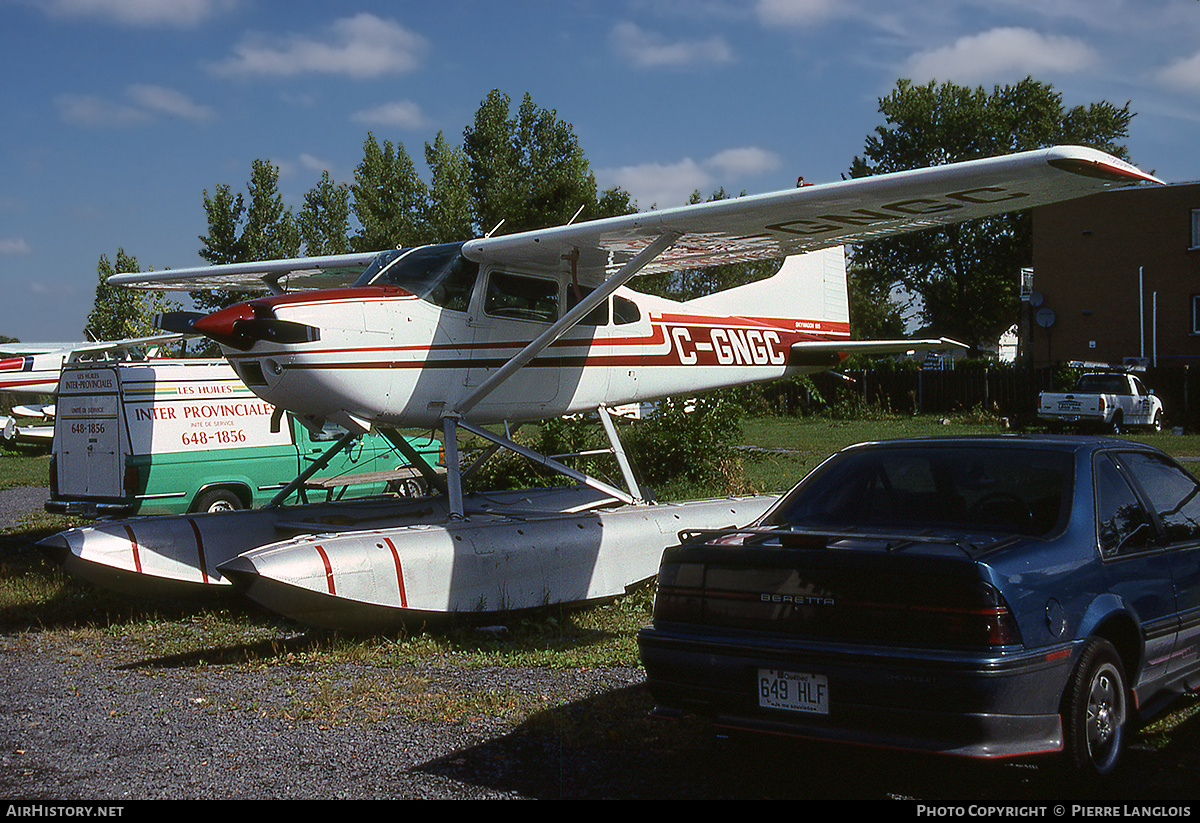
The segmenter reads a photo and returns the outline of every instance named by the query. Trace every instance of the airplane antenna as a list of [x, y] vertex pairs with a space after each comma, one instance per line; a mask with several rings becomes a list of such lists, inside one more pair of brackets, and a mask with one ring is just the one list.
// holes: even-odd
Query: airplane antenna
[[567, 221], [567, 225], [573, 224], [575, 220], [580, 214], [583, 210], [586, 204], [581, 204], [580, 206], [569, 221]]
[[506, 219], [501, 219], [493, 228], [492, 230], [488, 232], [485, 236], [486, 238], [490, 238], [504, 223]]

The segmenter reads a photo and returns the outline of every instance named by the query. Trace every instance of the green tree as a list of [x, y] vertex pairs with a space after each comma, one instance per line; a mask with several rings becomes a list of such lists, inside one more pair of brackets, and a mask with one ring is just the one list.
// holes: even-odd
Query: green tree
[[[510, 116], [510, 97], [494, 89], [480, 105], [473, 124], [464, 133], [463, 149], [468, 159], [476, 229], [482, 233], [491, 231], [503, 221], [499, 234], [503, 234], [561, 224], [573, 219], [592, 219], [602, 216], [595, 179], [570, 124], [558, 118], [553, 110], [542, 109], [526, 94], [516, 114]], [[610, 208], [621, 199], [615, 195], [603, 200]]]
[[355, 173], [355, 181], [351, 187], [353, 211], [362, 227], [350, 243], [355, 251], [374, 251], [416, 245], [428, 242], [429, 233], [424, 217], [427, 210], [428, 189], [417, 173], [410, 157], [402, 144], [385, 141], [381, 148], [373, 134], [368, 134], [364, 147], [364, 155]]
[[[1126, 158], [1127, 150], [1117, 142], [1126, 138], [1132, 116], [1127, 102], [1123, 108], [1104, 102], [1067, 109], [1051, 86], [1028, 78], [1013, 86], [972, 89], [948, 83], [919, 86], [901, 78], [892, 93], [878, 102], [885, 121], [866, 141], [863, 157], [854, 157], [850, 176], [860, 177], [962, 161], [1062, 144], [1086, 145]], [[896, 237], [869, 241], [854, 249], [853, 265], [862, 298], [878, 297], [899, 286], [911, 294], [928, 333], [945, 335], [976, 347], [992, 344], [1018, 317], [1020, 268], [1032, 265], [1032, 217], [1026, 211]]]
[[93, 308], [88, 317], [84, 332], [85, 339], [96, 341], [107, 341], [148, 336], [159, 332], [153, 325], [153, 317], [157, 313], [178, 308], [175, 303], [166, 299], [163, 292], [143, 290], [113, 286], [107, 283], [107, 278], [118, 273], [141, 272], [137, 259], [128, 255], [122, 247], [117, 253], [115, 264], [110, 262], [106, 255], [101, 255], [97, 268], [98, 280]]
[[328, 171], [323, 171], [320, 182], [306, 194], [303, 208], [296, 219], [306, 254], [312, 256], [343, 254], [351, 251], [349, 240], [349, 225], [350, 205], [348, 184], [333, 184]]
[[430, 170], [431, 182], [425, 220], [429, 233], [429, 242], [437, 243], [452, 242], [469, 238], [472, 234], [472, 205], [469, 185], [470, 171], [466, 156], [461, 147], [453, 147], [448, 144], [442, 132], [438, 132], [433, 145], [426, 143], [425, 148], [426, 163]]
[[[206, 189], [203, 194], [209, 233], [199, 238], [204, 244], [198, 254], [212, 264], [218, 264], [283, 259], [298, 256], [301, 240], [300, 228], [290, 209], [285, 206], [278, 190], [279, 169], [264, 159], [252, 162], [252, 174], [247, 186], [249, 205], [240, 193], [234, 195], [229, 186], [219, 184], [211, 197]], [[198, 307], [215, 309], [249, 298], [252, 292], [216, 290], [191, 292], [191, 297]]]

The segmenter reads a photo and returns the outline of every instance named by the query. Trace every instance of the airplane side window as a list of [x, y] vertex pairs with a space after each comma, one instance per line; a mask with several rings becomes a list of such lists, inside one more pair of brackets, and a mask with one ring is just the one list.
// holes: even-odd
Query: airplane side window
[[641, 319], [640, 311], [636, 303], [618, 295], [613, 297], [613, 312], [614, 322], [618, 325], [634, 323]]
[[[606, 300], [590, 312], [580, 321], [578, 325], [603, 326], [608, 324], [608, 304]], [[566, 287], [568, 310], [572, 309], [593, 291], [593, 289], [580, 288], [577, 293], [580, 298], [576, 299], [576, 289], [569, 283]]]
[[554, 322], [558, 317], [559, 304], [558, 299], [559, 285], [557, 281], [523, 276], [502, 272], [495, 272], [490, 275], [484, 309], [491, 316], [546, 322]]

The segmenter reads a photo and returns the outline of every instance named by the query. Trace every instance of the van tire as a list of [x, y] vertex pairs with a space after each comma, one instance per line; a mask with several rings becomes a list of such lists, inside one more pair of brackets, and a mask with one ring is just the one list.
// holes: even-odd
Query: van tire
[[193, 510], [202, 513], [208, 513], [239, 510], [244, 508], [241, 500], [234, 493], [227, 490], [217, 489], [204, 492], [197, 497]]

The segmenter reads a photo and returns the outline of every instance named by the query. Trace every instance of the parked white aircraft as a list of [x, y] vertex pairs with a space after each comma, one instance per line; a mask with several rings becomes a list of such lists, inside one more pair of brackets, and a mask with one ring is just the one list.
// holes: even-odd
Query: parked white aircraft
[[[116, 524], [99, 536], [58, 539], [61, 551], [112, 571], [134, 554], [141, 573], [149, 545], [170, 556], [154, 574], [199, 580], [195, 561], [179, 560], [178, 540], [194, 532], [207, 584], [227, 573], [240, 578], [253, 598], [286, 614], [327, 624], [374, 619], [393, 610], [471, 611], [575, 600], [650, 575], [679, 512], [650, 514], [604, 413], [628, 492], [580, 475], [483, 428], [483, 424], [531, 420], [831, 368], [853, 351], [896, 352], [956, 345], [946, 340], [852, 341], [847, 310], [842, 245], [1043, 205], [1129, 184], [1161, 182], [1119, 159], [1086, 148], [1061, 147], [1024, 153], [416, 249], [114, 275], [109, 283], [157, 289], [244, 288], [252, 281], [274, 293], [208, 315], [176, 314], [163, 317], [162, 328], [214, 338], [246, 384], [263, 399], [317, 424], [329, 420], [351, 429], [442, 426], [445, 436], [447, 474], [426, 476], [443, 490], [448, 520], [414, 533], [410, 524], [332, 538], [308, 533], [278, 544], [212, 549], [221, 526], [171, 525], [155, 537]], [[456, 437], [460, 427], [538, 460], [627, 505], [620, 512], [647, 524], [638, 537], [618, 536], [615, 514], [565, 558], [571, 536], [593, 533], [586, 523], [556, 520], [533, 540], [528, 526], [489, 524], [473, 531], [462, 493]], [[788, 257], [776, 277], [681, 304], [624, 288], [638, 274]], [[713, 519], [751, 522], [750, 507], [688, 509], [688, 528]], [[411, 572], [423, 568], [430, 606], [413, 606]], [[627, 552], [630, 538], [645, 544], [636, 563]]]
[[[64, 363], [83, 359], [110, 358], [141, 359], [158, 346], [183, 339], [181, 334], [160, 334], [139, 338], [133, 338], [114, 341], [30, 344], [14, 343], [0, 343], [0, 391], [26, 395], [51, 396], [56, 394], [61, 370]], [[49, 444], [52, 440], [55, 405], [51, 402], [42, 404], [13, 406], [11, 415], [0, 417], [0, 441]]]

